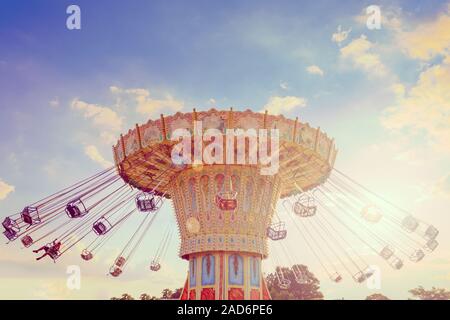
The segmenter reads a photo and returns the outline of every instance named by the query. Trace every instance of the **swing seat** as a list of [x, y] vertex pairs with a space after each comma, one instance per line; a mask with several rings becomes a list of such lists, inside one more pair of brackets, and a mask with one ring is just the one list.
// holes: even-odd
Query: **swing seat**
[[135, 201], [137, 207], [140, 212], [153, 212], [159, 209], [160, 205], [161, 205], [161, 201], [159, 201], [154, 194], [150, 193], [142, 193], [137, 196]]
[[5, 230], [3, 232], [4, 236], [10, 241], [17, 239], [20, 228], [16, 220], [9, 218], [11, 217], [6, 217], [2, 223], [3, 226]]
[[291, 269], [294, 276], [295, 280], [296, 283], [302, 285], [302, 284], [306, 284], [308, 283], [307, 279], [301, 270], [297, 265], [294, 265]]
[[334, 282], [337, 283], [341, 282], [343, 278], [342, 277], [339, 273], [335, 272], [334, 274], [330, 275], [330, 279]]
[[437, 236], [439, 234], [439, 230], [433, 226], [431, 224], [426, 230], [424, 234], [424, 238], [428, 240], [434, 240]]
[[155, 272], [159, 271], [161, 267], [160, 263], [154, 262], [153, 261], [150, 265], [150, 270], [155, 271]]
[[46, 252], [53, 260], [56, 260], [60, 255], [59, 249], [57, 249], [56, 245], [50, 245]]
[[374, 271], [372, 269], [368, 268], [366, 270], [357, 272], [354, 276], [353, 274], [353, 278], [356, 282], [361, 283], [365, 281], [369, 278], [374, 274]]
[[237, 207], [237, 201], [236, 196], [237, 198], [237, 193], [221, 192], [216, 195], [216, 197], [215, 201], [218, 208], [223, 211], [232, 211], [236, 209]]
[[393, 256], [394, 254], [394, 253], [393, 249], [388, 246], [385, 246], [381, 251], [379, 254], [383, 259], [387, 260]]
[[38, 209], [34, 207], [32, 207], [26, 206], [21, 213], [21, 217], [23, 221], [24, 222], [29, 225], [31, 226], [37, 224], [39, 224], [41, 221], [39, 214]]
[[402, 260], [399, 258], [395, 256], [393, 256], [392, 259], [390, 259], [389, 263], [391, 267], [397, 270], [401, 269], [403, 266], [404, 265]]
[[106, 234], [112, 227], [111, 223], [106, 219], [107, 218], [102, 217], [95, 222], [94, 223], [92, 229], [98, 236]]
[[300, 199], [295, 202], [293, 208], [294, 213], [302, 217], [310, 217], [315, 215], [317, 210], [317, 206], [313, 205], [314, 199], [308, 196], [301, 196]]
[[33, 240], [31, 236], [27, 235], [21, 238], [21, 240], [22, 244], [26, 247], [28, 248], [29, 247], [33, 244]]
[[431, 239], [433, 240], [430, 240], [426, 243], [424, 247], [423, 247], [426, 251], [431, 252], [435, 250], [439, 244], [435, 239]]
[[267, 235], [270, 239], [275, 241], [285, 239], [287, 235], [287, 231], [285, 228], [285, 223], [283, 222], [279, 222], [277, 223], [272, 225], [267, 228], [267, 232], [266, 233]]
[[408, 216], [406, 216], [402, 221], [402, 227], [409, 232], [414, 232], [417, 228], [419, 225], [419, 221], [418, 223], [417, 219], [410, 215]]
[[425, 256], [425, 253], [420, 249], [416, 250], [409, 256], [409, 258], [410, 260], [414, 262], [418, 262], [422, 260]]
[[119, 267], [123, 267], [126, 261], [127, 260], [123, 257], [119, 257], [119, 259], [118, 257], [115, 263], [115, 266], [121, 268]]
[[86, 261], [92, 260], [93, 256], [92, 252], [88, 251], [89, 250], [84, 249], [81, 254], [81, 258]]
[[12, 241], [18, 238], [18, 235], [16, 231], [12, 229], [6, 229], [3, 233], [6, 238], [10, 241]]
[[78, 200], [73, 201], [68, 204], [67, 205], [65, 211], [67, 215], [71, 218], [80, 218], [84, 216], [88, 213], [88, 211], [85, 206], [81, 199], [76, 199]]
[[361, 271], [358, 272], [352, 276], [354, 280], [358, 283], [361, 283], [365, 281], [366, 279], [365, 274]]
[[5, 229], [6, 230], [10, 229], [15, 231], [18, 232], [20, 231], [20, 228], [16, 220], [9, 218], [11, 217], [6, 217], [2, 223], [2, 224]]
[[112, 268], [111, 266], [110, 273], [113, 277], [118, 277], [121, 273], [122, 275], [122, 269], [120, 267], [114, 266]]

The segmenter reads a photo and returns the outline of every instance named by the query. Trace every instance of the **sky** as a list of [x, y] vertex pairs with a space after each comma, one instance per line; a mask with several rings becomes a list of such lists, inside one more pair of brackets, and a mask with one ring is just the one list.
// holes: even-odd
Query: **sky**
[[[408, 290], [418, 285], [450, 288], [450, 94], [450, 3], [446, 1], [315, 1], [306, 3], [298, 1], [68, 1], [7, 1], [0, 4], [0, 182], [0, 213], [2, 218], [20, 211], [24, 206], [109, 166], [113, 160], [111, 147], [121, 133], [162, 113], [220, 108], [266, 110], [318, 126], [336, 141], [339, 150], [336, 167], [440, 229], [440, 247], [418, 264], [409, 264], [400, 272], [394, 272], [373, 257], [382, 269], [382, 287], [374, 290], [348, 280], [336, 286], [322, 274], [308, 248], [293, 245], [291, 249], [319, 278], [326, 298], [362, 299], [371, 293], [380, 292], [397, 299], [408, 298]], [[158, 274], [148, 271], [149, 256], [157, 247], [162, 228], [156, 227], [128, 273], [117, 279], [105, 276], [110, 262], [120, 249], [120, 243], [110, 244], [94, 264], [81, 263], [77, 252], [64, 256], [56, 265], [49, 261], [35, 263], [32, 253], [21, 249], [18, 244], [0, 246], [0, 298], [104, 299], [127, 291], [135, 297], [144, 292], [156, 295], [165, 287], [182, 287], [188, 266], [177, 257], [179, 241], [172, 241], [165, 266]], [[80, 291], [66, 288], [67, 268], [70, 264], [82, 266], [82, 285]], [[81, 7], [81, 30], [69, 30], [66, 26], [67, 8], [71, 3]], [[368, 29], [366, 7], [377, 4], [381, 9], [381, 29]], [[155, 224], [175, 223], [170, 206], [166, 205]]]

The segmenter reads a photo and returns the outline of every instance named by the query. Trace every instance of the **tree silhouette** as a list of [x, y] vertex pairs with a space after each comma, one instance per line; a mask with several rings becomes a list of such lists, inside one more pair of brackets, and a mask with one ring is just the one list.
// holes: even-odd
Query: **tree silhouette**
[[177, 288], [172, 294], [170, 298], [171, 299], [179, 299], [181, 297], [182, 289], [184, 288]]
[[450, 300], [450, 292], [443, 288], [439, 288], [433, 287], [429, 290], [424, 289], [421, 285], [419, 287], [409, 290], [413, 297], [413, 299], [424, 300]]
[[365, 300], [390, 300], [389, 298], [384, 295], [380, 293], [377, 293], [367, 296]]
[[130, 295], [126, 293], [124, 293], [120, 298], [116, 297], [112, 297], [111, 300], [134, 300], [134, 298]]
[[170, 299], [171, 299], [172, 294], [173, 296], [173, 291], [169, 289], [168, 290], [167, 288], [162, 291], [162, 295], [161, 299], [165, 300]]
[[140, 295], [140, 300], [156, 300], [158, 299], [154, 296], [150, 296], [149, 294], [144, 293]]
[[314, 274], [310, 272], [306, 266], [302, 265], [296, 265], [299, 269], [304, 278], [304, 283], [297, 283], [295, 276], [291, 268], [281, 267], [281, 269], [286, 279], [290, 280], [291, 283], [289, 288], [285, 290], [281, 289], [279, 285], [276, 273], [269, 273], [266, 278], [267, 286], [273, 300], [304, 300], [323, 299], [324, 297], [320, 290], [320, 281], [316, 278]]

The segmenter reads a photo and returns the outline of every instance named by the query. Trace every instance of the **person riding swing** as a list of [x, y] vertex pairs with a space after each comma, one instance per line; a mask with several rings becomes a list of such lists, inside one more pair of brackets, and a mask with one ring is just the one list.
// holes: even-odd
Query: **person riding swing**
[[59, 251], [61, 246], [61, 242], [59, 240], [58, 243], [56, 238], [52, 243], [47, 244], [36, 250], [33, 250], [34, 253], [37, 253], [43, 250], [45, 251], [45, 254], [35, 259], [38, 260], [38, 261], [48, 255], [49, 256], [53, 259], [54, 262], [56, 262], [56, 259], [59, 255]]

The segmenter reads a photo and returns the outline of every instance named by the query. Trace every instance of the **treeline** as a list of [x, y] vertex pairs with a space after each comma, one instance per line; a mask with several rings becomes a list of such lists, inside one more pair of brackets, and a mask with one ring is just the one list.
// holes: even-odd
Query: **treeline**
[[[294, 268], [281, 267], [282, 273], [285, 279], [289, 280], [290, 284], [289, 289], [283, 289], [279, 287], [278, 277], [276, 273], [271, 273], [266, 276], [266, 280], [267, 286], [273, 300], [320, 300], [324, 299], [324, 295], [320, 290], [320, 282], [313, 273], [309, 271], [307, 267], [303, 265], [295, 265]], [[418, 300], [450, 300], [450, 291], [443, 288], [432, 287], [431, 289], [425, 289], [422, 285], [408, 291], [411, 296], [409, 299]], [[164, 289], [159, 297], [149, 295], [145, 293], [141, 294], [138, 300], [163, 300], [179, 299], [183, 288], [173, 289]], [[376, 293], [366, 297], [366, 300], [391, 300], [381, 293]], [[113, 297], [112, 300], [137, 300], [129, 294], [125, 293], [120, 297]], [[298, 281], [298, 274], [293, 273], [293, 270], [300, 270], [302, 277], [302, 281]]]

